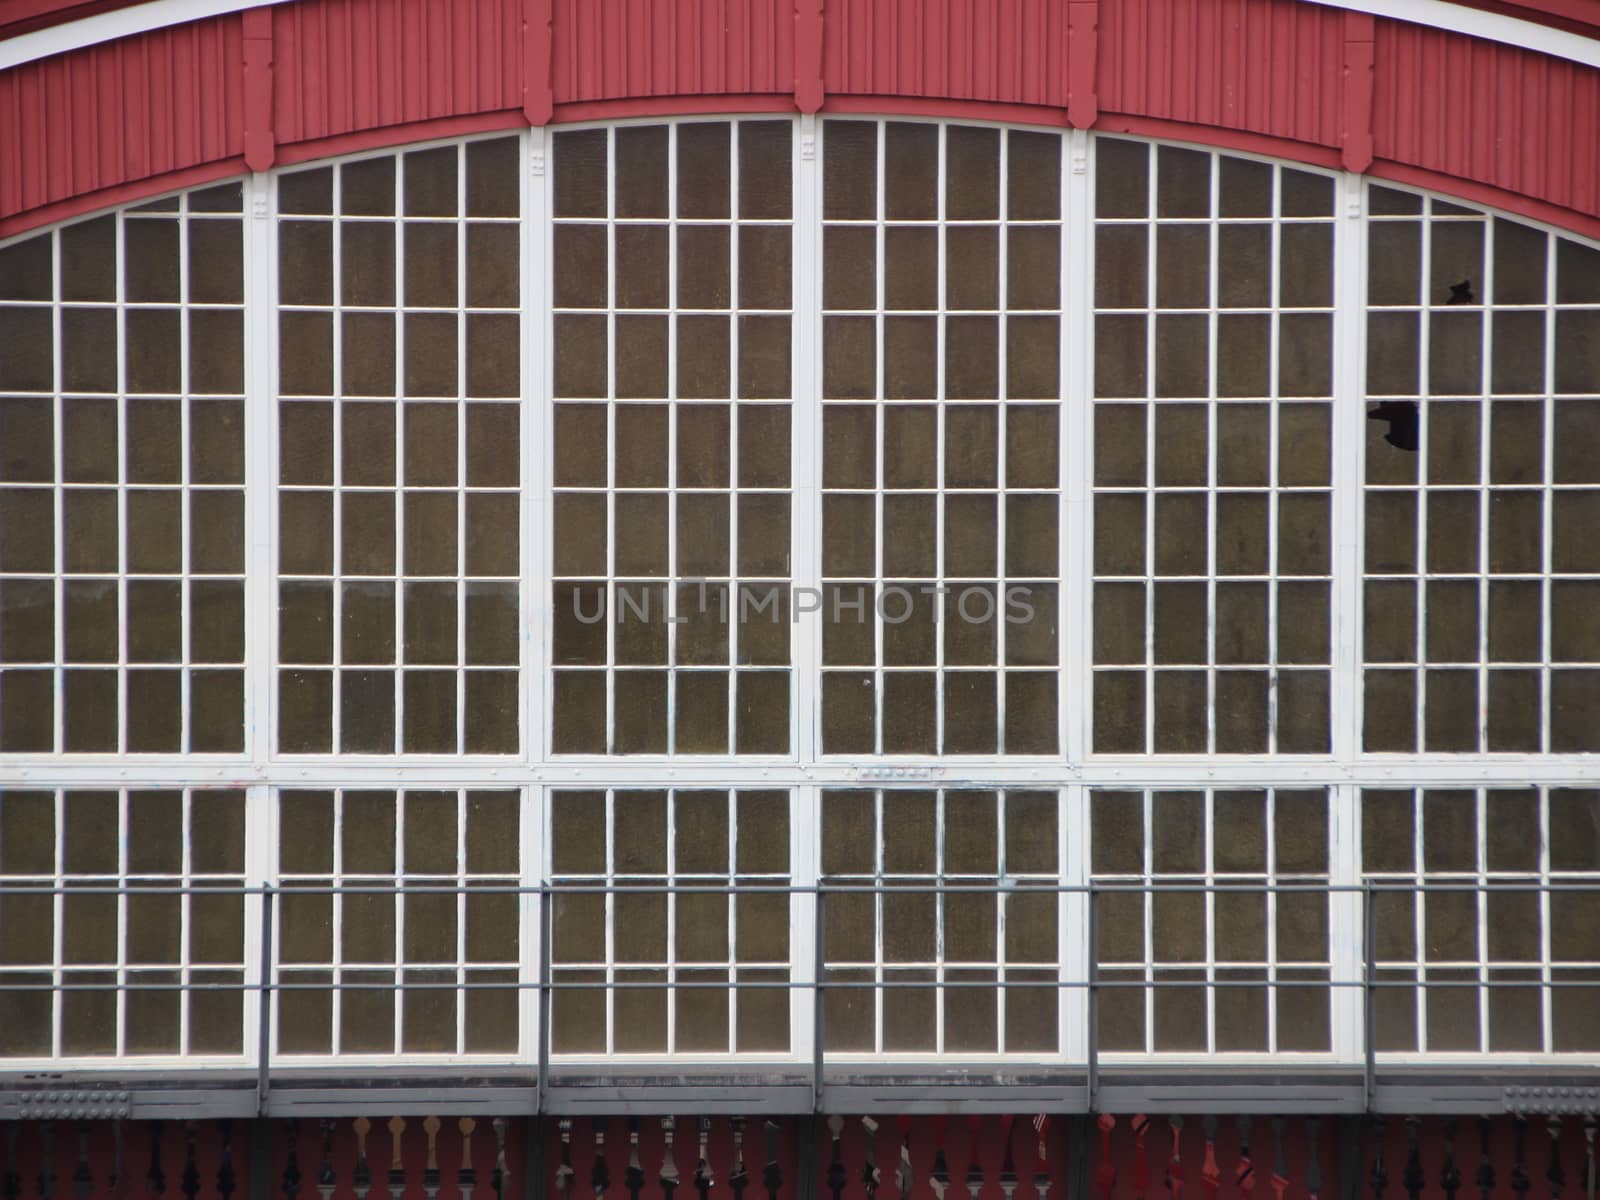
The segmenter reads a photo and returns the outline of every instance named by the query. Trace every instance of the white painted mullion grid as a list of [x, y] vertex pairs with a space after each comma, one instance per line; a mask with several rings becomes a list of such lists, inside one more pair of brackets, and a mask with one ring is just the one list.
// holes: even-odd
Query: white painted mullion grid
[[[1280, 681], [1278, 663], [1281, 582], [1279, 577], [1280, 445], [1281, 415], [1280, 375], [1282, 324], [1282, 293], [1283, 167], [1270, 166], [1271, 208], [1268, 284], [1269, 324], [1267, 392], [1268, 430], [1267, 447], [1268, 461], [1267, 498], [1266, 587], [1267, 619], [1265, 658], [1267, 666], [1267, 752], [1277, 752]], [[1277, 992], [1269, 988], [1268, 1020], [1274, 1035], [1268, 1044], [1275, 1047]], [[1269, 914], [1275, 913], [1275, 893], [1268, 893]], [[1215, 615], [1215, 569], [1210, 585], [1213, 595], [1211, 611]], [[1215, 712], [1213, 691], [1208, 709], [1211, 713], [1214, 737]], [[1216, 469], [1216, 448], [1214, 444], [1209, 462]], [[1220, 164], [1213, 172], [1213, 187], [1220, 173]], [[1215, 255], [1218, 245], [1214, 230], [1212, 246]], [[1215, 618], [1209, 623], [1214, 644]], [[1214, 198], [1213, 217], [1219, 212]], [[1268, 836], [1269, 854], [1274, 840]], [[1208, 747], [1216, 750], [1214, 739]], [[1211, 426], [1215, 438], [1216, 421]]]
[[[117, 590], [119, 619], [117, 625], [116, 704], [117, 720], [116, 747], [119, 752], [127, 751], [128, 698], [129, 604], [128, 494], [130, 485], [129, 454], [129, 419], [127, 389], [127, 367], [125, 219], [119, 214], [114, 220], [115, 285], [114, 300], [116, 308], [115, 363], [116, 384], [114, 405], [117, 413], [117, 475], [116, 498], [117, 520]], [[119, 989], [118, 1014], [120, 1030], [123, 998]]]
[[[816, 620], [799, 620], [801, 595], [812, 594], [825, 606], [821, 584], [823, 455], [822, 350], [822, 168], [817, 152], [821, 124], [814, 114], [804, 114], [791, 129], [791, 347], [791, 432], [792, 538], [790, 608], [791, 644], [791, 751], [799, 763], [812, 763], [819, 757], [821, 741], [819, 724], [822, 701], [822, 638]], [[805, 811], [815, 814], [814, 793]], [[792, 792], [799, 804], [800, 788]]]
[[[1362, 626], [1364, 602], [1364, 475], [1366, 408], [1367, 245], [1366, 188], [1360, 176], [1342, 175], [1335, 182], [1334, 252], [1330, 461], [1331, 508], [1330, 657], [1330, 748], [1337, 763], [1356, 761], [1362, 746]], [[1354, 792], [1344, 788], [1333, 793], [1347, 804], [1354, 803]], [[1354, 808], [1342, 809], [1345, 821], [1356, 821]]]
[[[1221, 188], [1220, 183], [1221, 164], [1219, 156], [1212, 152], [1207, 155], [1207, 216], [1204, 226], [1207, 235], [1206, 336], [1206, 550], [1206, 609], [1204, 662], [1206, 705], [1205, 745], [1207, 752], [1215, 752], [1217, 740], [1216, 721], [1217, 666], [1216, 639], [1217, 585], [1217, 544], [1220, 528], [1218, 429], [1221, 418], [1218, 396], [1219, 257]], [[1212, 1018], [1208, 1020], [1209, 1035], [1214, 1040], [1215, 988], [1206, 989]], [[1272, 586], [1268, 584], [1268, 642], [1272, 641]], [[1209, 892], [1205, 899], [1207, 907], [1207, 928], [1211, 926], [1215, 895]], [[1269, 357], [1275, 358], [1276, 328], [1269, 335]], [[1153, 310], [1159, 306], [1159, 298], [1152, 291], [1149, 302]], [[1154, 344], [1156, 317], [1147, 337]], [[1268, 533], [1269, 573], [1272, 537]], [[1274, 265], [1279, 261], [1275, 252], [1268, 259]], [[1275, 251], [1277, 228], [1274, 220], [1273, 233]], [[1159, 267], [1152, 254], [1151, 269]], [[1271, 729], [1269, 688], [1269, 740]]]
[[[453, 585], [456, 622], [455, 666], [453, 671], [456, 701], [454, 747], [458, 752], [466, 748], [467, 676], [468, 574], [467, 557], [469, 484], [467, 452], [469, 415], [467, 373], [468, 366], [467, 307], [469, 303], [468, 276], [467, 212], [468, 208], [467, 169], [468, 145], [460, 145], [455, 153], [457, 184], [455, 228], [457, 267], [456, 290], [456, 342], [456, 490], [455, 494], [457, 561]], [[460, 1018], [465, 1006], [463, 993], [457, 996], [457, 1013]], [[464, 928], [464, 910], [458, 933]]]
[[[393, 553], [394, 621], [393, 680], [394, 709], [391, 753], [405, 749], [405, 684], [408, 674], [405, 637], [408, 575], [406, 559], [406, 501], [411, 493], [406, 466], [406, 419], [410, 401], [405, 379], [407, 306], [406, 285], [406, 244], [410, 223], [405, 205], [405, 183], [408, 154], [394, 155], [393, 207], [395, 420], [394, 475], [392, 482], [394, 509]], [[399, 993], [397, 989], [396, 1031], [399, 1037]], [[336, 380], [336, 386], [342, 388], [342, 380]]]
[[[1058, 444], [1060, 448], [1060, 561], [1062, 565], [1058, 662], [1063, 685], [1059, 719], [1059, 746], [1068, 763], [1083, 762], [1092, 746], [1094, 673], [1092, 669], [1093, 557], [1095, 242], [1093, 175], [1094, 141], [1086, 131], [1072, 130], [1065, 134], [1060, 171], [1061, 254], [1060, 300], [1061, 306]], [[1085, 836], [1070, 843], [1074, 855], [1067, 858], [1064, 844], [1062, 864], [1073, 862], [1079, 846], [1087, 849], [1087, 818], [1074, 810], [1088, 805], [1087, 794], [1074, 793], [1069, 808]], [[1087, 922], [1086, 905], [1079, 915]]]
[[1423, 201], [1423, 214], [1417, 219], [1420, 241], [1418, 292], [1409, 299], [1416, 306], [1417, 352], [1417, 377], [1413, 386], [1417, 397], [1418, 429], [1418, 449], [1416, 454], [1415, 557], [1413, 568], [1414, 606], [1413, 673], [1416, 702], [1414, 712], [1414, 748], [1420, 752], [1427, 750], [1426, 708], [1429, 679], [1429, 655], [1426, 596], [1428, 587], [1428, 514], [1433, 487], [1430, 468], [1431, 448], [1431, 354], [1431, 297], [1428, 293], [1431, 279], [1433, 214], [1431, 201]]
[[[1208, 788], [1201, 796], [1203, 820], [1202, 881], [1206, 889], [1202, 899], [1203, 908], [1205, 1027], [1206, 1051], [1213, 1054], [1217, 1051], [1216, 1037], [1217, 1017], [1217, 941], [1216, 896], [1215, 793]], [[1156, 833], [1153, 820], [1150, 830], [1152, 844]]]
[[[1142, 581], [1144, 592], [1144, 653], [1143, 740], [1145, 753], [1153, 751], [1155, 743], [1156, 709], [1155, 705], [1156, 675], [1154, 667], [1157, 657], [1155, 641], [1157, 576], [1156, 551], [1156, 513], [1161, 493], [1157, 489], [1157, 406], [1155, 402], [1157, 362], [1155, 350], [1159, 317], [1155, 313], [1158, 303], [1158, 191], [1159, 155], [1157, 146], [1145, 145], [1146, 201], [1144, 228], [1146, 243], [1144, 318], [1144, 393], [1141, 399], [1145, 425], [1145, 518]], [[1153, 1031], [1153, 1014], [1148, 1028]], [[1146, 1000], [1153, 1005], [1149, 992]]]
[[[871, 591], [874, 601], [881, 594], [885, 571], [886, 468], [884, 451], [886, 428], [885, 380], [886, 282], [886, 203], [887, 187], [886, 166], [887, 121], [874, 121], [876, 194], [874, 223], [875, 289], [873, 317], [875, 331], [873, 404], [875, 417], [874, 487], [874, 536], [873, 577]], [[885, 637], [882, 620], [874, 610], [872, 622], [874, 645], [873, 659], [874, 727], [873, 753], [884, 754], [885, 676]], [[879, 1014], [876, 1027], [881, 1031], [882, 990], [876, 991]], [[879, 923], [881, 928], [881, 900], [879, 896]], [[941, 344], [936, 335], [936, 353]], [[939, 369], [942, 380], [942, 355]]]
[[1541, 643], [1540, 648], [1541, 750], [1549, 751], [1551, 742], [1551, 712], [1553, 591], [1552, 587], [1554, 504], [1554, 423], [1556, 299], [1558, 295], [1556, 238], [1546, 236], [1545, 241], [1544, 302], [1543, 309], [1544, 351], [1542, 366], [1543, 392], [1543, 480], [1541, 512]]
[[[665, 610], [667, 614], [665, 664], [666, 688], [665, 741], [668, 754], [676, 752], [679, 683], [677, 622], [671, 618], [684, 616], [678, 612], [678, 588], [679, 532], [677, 527], [679, 412], [678, 368], [679, 186], [678, 165], [680, 123], [671, 122], [666, 125], [667, 252], [666, 341], [666, 485], [661, 497], [665, 510], [667, 566], [663, 582]], [[730, 410], [730, 480], [729, 505], [730, 521], [737, 507], [735, 447]], [[674, 1036], [675, 989], [668, 988], [667, 1001], [669, 1046]], [[673, 897], [669, 892], [669, 952], [671, 945]], [[615, 173], [609, 178], [613, 192], [618, 185]], [[736, 543], [730, 543], [730, 555], [736, 555]], [[672, 809], [672, 793], [669, 793], [669, 815]]]

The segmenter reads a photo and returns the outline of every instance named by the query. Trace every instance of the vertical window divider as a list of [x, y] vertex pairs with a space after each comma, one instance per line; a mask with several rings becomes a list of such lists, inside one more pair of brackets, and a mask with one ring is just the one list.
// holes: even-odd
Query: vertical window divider
[[[1335, 268], [1333, 382], [1331, 441], [1333, 621], [1331, 652], [1331, 748], [1335, 761], [1350, 764], [1361, 752], [1362, 671], [1360, 650], [1362, 610], [1361, 582], [1364, 550], [1362, 479], [1364, 470], [1367, 243], [1364, 182], [1360, 176], [1339, 175], [1337, 211], [1344, 217], [1335, 221]], [[1354, 808], [1342, 810], [1347, 820], [1354, 820]]]
[[[520, 649], [523, 762], [538, 764], [546, 760], [550, 740], [545, 718], [552, 706], [554, 594], [549, 582], [553, 575], [548, 533], [553, 503], [551, 499], [553, 427], [552, 299], [547, 281], [552, 236], [548, 132], [542, 127], [532, 127], [521, 141], [520, 204], [522, 235], [520, 250], [521, 343], [519, 420], [520, 540]], [[537, 789], [530, 793], [533, 805], [524, 809], [524, 827], [543, 812], [543, 795]], [[524, 907], [524, 932], [533, 917]], [[534, 864], [543, 860], [524, 856], [523, 863]]]
[[[791, 718], [791, 752], [800, 764], [814, 764], [820, 751], [819, 723], [822, 698], [822, 653], [821, 622], [829, 617], [821, 585], [822, 385], [820, 366], [822, 351], [822, 246], [821, 165], [817, 151], [821, 123], [814, 114], [801, 115], [793, 144], [792, 245], [791, 420], [792, 551], [791, 558], [791, 670], [795, 701]], [[807, 830], [807, 836], [821, 828], [815, 820], [803, 821], [797, 809], [794, 828]], [[815, 898], [798, 901], [793, 911], [796, 921], [807, 916]], [[802, 595], [817, 598], [816, 620], [801, 608]], [[810, 972], [810, 956], [796, 950], [801, 968]], [[807, 812], [815, 812], [814, 794]]]
[[245, 568], [245, 675], [244, 750], [259, 770], [272, 756], [276, 738], [275, 635], [276, 615], [275, 508], [278, 474], [278, 447], [275, 388], [277, 287], [276, 256], [278, 224], [275, 218], [275, 179], [259, 172], [244, 180], [243, 256], [245, 345], [244, 467], [246, 559]]
[[[1330, 749], [1336, 763], [1350, 764], [1360, 755], [1362, 734], [1362, 668], [1361, 661], [1362, 581], [1364, 554], [1363, 502], [1367, 264], [1366, 182], [1359, 176], [1341, 173], [1336, 182], [1331, 436], [1331, 542]], [[1354, 890], [1329, 892], [1331, 979], [1352, 982], [1362, 980], [1365, 968], [1365, 893]], [[1361, 884], [1359, 788], [1348, 782], [1330, 786], [1330, 886], [1355, 890]], [[1330, 1030], [1334, 1055], [1340, 1062], [1361, 1063], [1373, 1031], [1366, 1027], [1365, 989], [1355, 987], [1331, 988]]]
[[[1094, 146], [1087, 130], [1068, 131], [1062, 161], [1061, 200], [1062, 238], [1060, 397], [1061, 496], [1065, 511], [1059, 524], [1061, 580], [1060, 662], [1064, 685], [1059, 710], [1061, 752], [1068, 763], [1081, 763], [1092, 745], [1092, 600], [1093, 344], [1094, 292], [1092, 179]], [[1063, 845], [1062, 863], [1070, 863], [1066, 846], [1087, 847], [1086, 836]], [[1081, 835], [1088, 832], [1085, 818], [1068, 806]]]
[[261, 1056], [270, 1056], [276, 1037], [271, 991], [273, 971], [264, 969], [263, 950], [270, 917], [269, 907], [273, 902], [266, 889], [277, 879], [272, 814], [274, 795], [272, 787], [259, 783], [245, 791], [244, 887], [250, 890], [243, 900], [244, 914], [242, 976], [244, 991], [242, 1001], [243, 1035], [242, 1052], [247, 1064], [263, 1071], [268, 1065]]

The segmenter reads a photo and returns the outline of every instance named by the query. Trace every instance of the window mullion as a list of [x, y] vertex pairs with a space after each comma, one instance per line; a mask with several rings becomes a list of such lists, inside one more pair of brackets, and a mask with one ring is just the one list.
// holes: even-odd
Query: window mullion
[[[791, 476], [793, 490], [791, 526], [792, 531], [791, 660], [795, 701], [791, 721], [792, 752], [802, 765], [816, 762], [819, 749], [818, 721], [821, 708], [821, 640], [819, 624], [828, 614], [819, 608], [814, 619], [802, 609], [802, 598], [824, 604], [821, 581], [821, 363], [821, 167], [817, 152], [821, 124], [813, 114], [800, 116], [793, 169], [793, 254]], [[810, 956], [801, 958], [809, 972]]]
[[1068, 762], [1081, 762], [1091, 746], [1091, 692], [1092, 534], [1093, 404], [1093, 234], [1091, 140], [1087, 131], [1075, 130], [1067, 133], [1062, 177], [1061, 332], [1060, 426], [1062, 518], [1060, 522], [1061, 599], [1060, 660], [1062, 666], [1061, 747]]
[[244, 408], [245, 440], [244, 472], [246, 557], [245, 568], [245, 751], [259, 768], [273, 756], [277, 728], [274, 678], [276, 610], [276, 523], [274, 513], [277, 479], [278, 446], [276, 408], [277, 220], [271, 215], [276, 209], [274, 180], [266, 174], [253, 174], [244, 181], [244, 235], [243, 239], [245, 394]]
[[1365, 435], [1365, 324], [1367, 227], [1364, 218], [1364, 182], [1358, 175], [1341, 175], [1339, 179], [1338, 213], [1345, 219], [1335, 221], [1335, 269], [1332, 433], [1332, 606], [1331, 750], [1336, 761], [1350, 762], [1360, 754], [1362, 676], [1360, 642], [1362, 612], [1361, 577], [1363, 560], [1362, 493]]

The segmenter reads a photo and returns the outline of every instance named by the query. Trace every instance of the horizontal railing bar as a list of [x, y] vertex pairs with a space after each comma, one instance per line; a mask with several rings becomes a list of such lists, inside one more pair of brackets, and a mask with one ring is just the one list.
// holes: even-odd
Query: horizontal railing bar
[[1593, 880], [1465, 881], [1375, 881], [1369, 884], [1269, 883], [1182, 881], [1151, 881], [1143, 883], [1047, 884], [1006, 880], [982, 884], [907, 883], [770, 885], [764, 884], [685, 884], [505, 885], [490, 883], [399, 885], [359, 884], [290, 884], [210, 887], [190, 885], [157, 886], [0, 883], [0, 895], [107, 895], [302, 896], [340, 894], [374, 895], [483, 894], [551, 896], [597, 894], [782, 894], [799, 895], [822, 894], [999, 894], [1068, 895], [1222, 893], [1307, 893], [1327, 895], [1430, 892], [1583, 893], [1600, 891], [1599, 878]]
[[[384, 984], [355, 982], [246, 984], [202, 983], [9, 984], [0, 986], [0, 992], [59, 991], [119, 992], [124, 991], [217, 991], [240, 992], [320, 991], [500, 991], [563, 990], [586, 991], [635, 990], [838, 990], [962, 988], [979, 989], [1019, 989], [1274, 988], [1328, 989], [1333, 988], [1522, 988], [1600, 988], [1600, 980], [1372, 980], [1263, 979], [1259, 980], [1047, 980], [826, 981], [820, 985], [810, 981], [697, 982], [693, 981], [531, 982], [425, 982]], [[1571, 969], [1594, 969], [1598, 964], [1578, 964]], [[1201, 970], [1205, 967], [1162, 968], [1158, 970]], [[7, 968], [22, 973], [34, 973], [25, 968]], [[1220, 970], [1255, 968], [1233, 968], [1208, 964]], [[1134, 963], [1126, 969], [1145, 969]], [[1118, 966], [1101, 966], [1105, 969], [1124, 969]]]

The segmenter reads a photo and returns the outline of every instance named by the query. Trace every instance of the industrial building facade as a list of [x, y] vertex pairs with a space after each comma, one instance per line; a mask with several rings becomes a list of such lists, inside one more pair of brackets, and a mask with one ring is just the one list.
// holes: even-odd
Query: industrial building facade
[[[1293, 0], [967, 4], [398, 4], [321, 0], [200, 13], [156, 5], [17, 15], [1, 50], [0, 374], [0, 1109], [10, 1187], [210, 1191], [365, 1193], [389, 1163], [389, 1190], [818, 1193], [1128, 1195], [1181, 1188], [1436, 1192], [1588, 1188], [1600, 1089], [1600, 199], [1600, 44], [1577, 16], [1423, 3], [1390, 17]], [[1498, 108], [1450, 102], [1466, 67]], [[94, 144], [116, 94], [138, 99]]]

